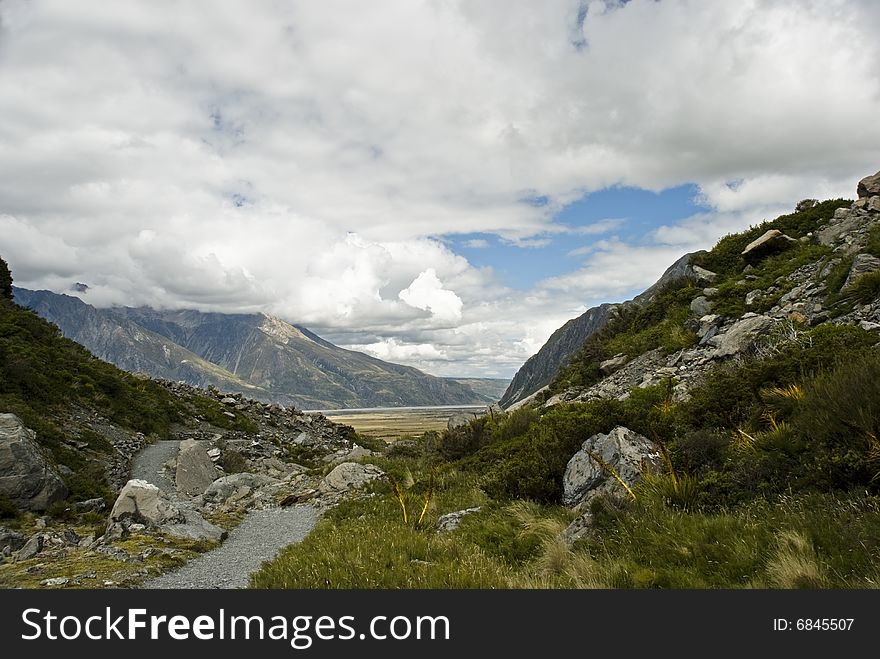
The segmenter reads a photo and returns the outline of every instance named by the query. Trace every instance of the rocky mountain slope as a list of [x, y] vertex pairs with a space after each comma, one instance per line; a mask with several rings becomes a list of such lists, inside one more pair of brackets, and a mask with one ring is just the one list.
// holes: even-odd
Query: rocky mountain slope
[[503, 407], [508, 407], [526, 398], [550, 384], [554, 377], [573, 357], [588, 338], [605, 327], [611, 319], [617, 317], [621, 308], [639, 307], [650, 302], [659, 291], [669, 284], [683, 278], [696, 279], [698, 276], [690, 265], [691, 260], [696, 254], [686, 254], [669, 267], [655, 284], [631, 300], [618, 304], [605, 303], [589, 309], [580, 316], [571, 320], [554, 332], [548, 340], [536, 354], [529, 358], [517, 372], [498, 403]]
[[457, 381], [431, 376], [411, 367], [388, 363], [365, 354], [336, 347], [308, 330], [265, 314], [233, 314], [203, 313], [192, 310], [162, 311], [149, 308], [125, 308], [97, 309], [72, 296], [14, 288], [15, 300], [57, 325], [66, 336], [86, 346], [93, 354], [130, 372], [143, 372], [152, 376], [201, 386], [214, 385], [226, 391], [240, 392], [260, 400], [311, 409], [358, 407], [478, 404], [494, 400]]
[[653, 303], [620, 314], [581, 344], [579, 353], [559, 372], [542, 396], [546, 408], [564, 402], [628, 397], [634, 387], [642, 388], [669, 382], [676, 400], [683, 400], [718, 364], [771, 354], [782, 346], [800, 341], [809, 329], [825, 325], [855, 325], [867, 331], [880, 331], [880, 172], [859, 182], [857, 202], [804, 200], [798, 204], [796, 211], [743, 233], [724, 238], [712, 252], [691, 255], [691, 269], [699, 276], [669, 281]]
[[[129, 585], [181, 563], [218, 542], [250, 510], [271, 511], [304, 500], [319, 510], [331, 505], [382, 471], [349, 462], [371, 452], [358, 444], [352, 427], [332, 423], [323, 415], [250, 399], [243, 395], [132, 375], [94, 357], [78, 344], [61, 336], [57, 328], [12, 301], [9, 288], [0, 287], [0, 586], [70, 586], [91, 587]], [[132, 474], [133, 459], [151, 451], [164, 457]], [[0, 258], [0, 282], [8, 276], [6, 265]]]

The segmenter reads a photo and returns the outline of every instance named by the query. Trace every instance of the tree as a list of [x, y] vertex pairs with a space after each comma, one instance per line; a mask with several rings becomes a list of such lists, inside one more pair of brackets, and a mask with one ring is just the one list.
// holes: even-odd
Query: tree
[[7, 299], [11, 300], [13, 298], [12, 291], [12, 275], [6, 262], [0, 257], [0, 299]]

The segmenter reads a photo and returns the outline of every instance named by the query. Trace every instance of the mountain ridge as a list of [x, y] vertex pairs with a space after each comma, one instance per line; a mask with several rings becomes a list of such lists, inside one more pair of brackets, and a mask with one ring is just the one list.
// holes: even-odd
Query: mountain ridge
[[115, 307], [100, 310], [73, 296], [14, 287], [15, 300], [59, 326], [63, 334], [87, 347], [93, 354], [126, 370], [203, 387], [210, 385], [265, 401], [305, 408], [385, 407], [446, 404], [485, 404], [494, 400], [457, 381], [428, 375], [412, 367], [386, 362], [362, 353], [338, 347], [306, 328], [267, 314], [232, 314], [206, 313], [193, 310], [159, 310], [148, 307]]

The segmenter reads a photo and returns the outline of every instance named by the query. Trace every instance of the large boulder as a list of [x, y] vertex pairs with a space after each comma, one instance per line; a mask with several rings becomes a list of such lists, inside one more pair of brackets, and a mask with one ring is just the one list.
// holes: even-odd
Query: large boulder
[[752, 263], [759, 261], [768, 256], [781, 252], [797, 243], [796, 239], [791, 238], [780, 231], [776, 229], [771, 229], [755, 240], [748, 244], [741, 254], [747, 262]]
[[319, 491], [327, 493], [342, 492], [363, 487], [367, 483], [383, 476], [384, 472], [377, 466], [370, 464], [363, 464], [348, 462], [337, 466], [320, 482]]
[[843, 287], [844, 290], [852, 284], [863, 275], [880, 270], [880, 259], [870, 254], [864, 253], [860, 253], [854, 257], [853, 262]]
[[609, 359], [601, 362], [599, 365], [600, 372], [605, 376], [610, 375], [617, 371], [627, 363], [629, 359], [626, 354], [621, 353]]
[[157, 486], [143, 480], [135, 479], [128, 481], [121, 491], [110, 513], [110, 524], [121, 522], [136, 523], [151, 527], [156, 527], [169, 523], [180, 523], [185, 521], [184, 515]]
[[646, 469], [656, 473], [662, 470], [663, 462], [657, 446], [649, 439], [622, 426], [618, 426], [606, 434], [599, 433], [586, 440], [579, 451], [568, 462], [563, 479], [563, 502], [570, 506], [582, 506], [600, 495], [628, 496], [626, 490], [616, 478], [615, 474], [630, 487], [640, 481]]
[[859, 198], [871, 197], [876, 196], [880, 196], [880, 171], [875, 174], [866, 177], [859, 181], [857, 188], [857, 193]]
[[466, 426], [475, 418], [475, 414], [461, 413], [455, 413], [447, 421], [447, 430], [453, 430], [457, 428]]
[[35, 432], [27, 428], [15, 414], [0, 414], [0, 492], [21, 509], [40, 511], [46, 510], [51, 504], [64, 499], [68, 495], [68, 490], [60, 476], [37, 444]]
[[211, 483], [218, 477], [219, 473], [213, 462], [207, 453], [207, 448], [204, 442], [188, 439], [180, 442], [180, 448], [177, 456], [176, 477], [176, 485], [179, 491], [193, 496], [202, 494]]
[[774, 324], [774, 319], [762, 315], [746, 314], [724, 333], [715, 335], [709, 342], [717, 348], [711, 356], [719, 359], [733, 356], [742, 353], [754, 344], [758, 337], [766, 333]]

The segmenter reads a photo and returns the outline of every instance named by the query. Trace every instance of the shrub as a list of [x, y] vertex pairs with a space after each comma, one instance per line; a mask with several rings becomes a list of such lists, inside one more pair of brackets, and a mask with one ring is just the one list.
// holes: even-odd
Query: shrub
[[874, 351], [861, 356], [859, 360], [842, 361], [834, 370], [819, 375], [809, 383], [806, 394], [793, 419], [792, 423], [797, 432], [809, 442], [811, 448], [806, 471], [812, 482], [823, 488], [846, 488], [854, 485], [877, 486], [874, 478], [878, 471], [880, 427], [880, 356]]
[[847, 297], [850, 297], [863, 304], [867, 304], [872, 302], [880, 297], [880, 270], [862, 275], [844, 292]]

